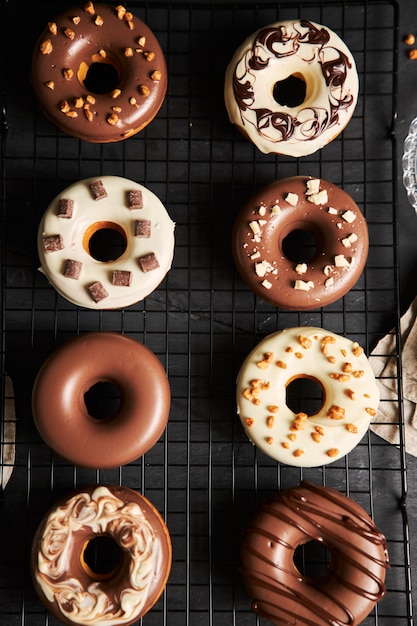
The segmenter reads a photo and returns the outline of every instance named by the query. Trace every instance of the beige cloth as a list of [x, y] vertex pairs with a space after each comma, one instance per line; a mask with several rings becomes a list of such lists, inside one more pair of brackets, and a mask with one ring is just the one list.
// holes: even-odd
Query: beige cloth
[[[399, 419], [400, 413], [399, 404], [398, 381], [399, 372], [397, 337], [395, 331], [391, 331], [380, 340], [372, 352], [369, 358], [372, 367], [377, 378], [377, 382], [380, 389], [381, 398], [377, 416], [371, 426], [372, 431], [389, 442], [398, 445], [400, 441], [399, 432]], [[400, 323], [400, 328], [402, 379], [403, 409], [405, 440], [405, 449], [407, 453], [417, 457], [417, 326], [416, 322], [417, 312], [417, 297], [402, 317]]]
[[13, 384], [9, 376], [6, 376], [5, 384], [4, 415], [2, 439], [2, 462], [0, 468], [0, 483], [1, 487], [5, 488], [11, 476], [13, 470], [15, 459], [16, 422]]

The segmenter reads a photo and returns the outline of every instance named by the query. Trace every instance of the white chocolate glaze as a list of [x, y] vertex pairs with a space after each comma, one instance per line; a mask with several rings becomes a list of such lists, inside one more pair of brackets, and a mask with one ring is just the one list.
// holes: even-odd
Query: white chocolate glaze
[[[38, 238], [38, 252], [41, 264], [41, 270], [59, 293], [73, 304], [93, 309], [114, 309], [128, 306], [142, 300], [158, 287], [171, 266], [174, 248], [174, 224], [158, 197], [148, 189], [138, 183], [121, 177], [103, 176], [78, 181], [60, 193], [47, 208], [39, 225]], [[87, 233], [95, 224], [98, 229], [110, 226], [124, 235], [126, 248], [120, 257], [111, 261], [98, 261], [88, 251]], [[64, 275], [67, 259], [82, 263], [79, 279], [70, 278]], [[129, 209], [127, 199], [129, 192], [138, 190], [142, 193], [143, 208]], [[138, 262], [143, 256], [154, 253], [159, 267], [144, 272]], [[131, 284], [127, 286], [113, 285], [113, 274], [115, 270], [130, 272]], [[62, 249], [46, 252], [44, 238], [61, 235]], [[59, 216], [59, 200], [73, 200], [72, 218]], [[150, 237], [135, 237], [135, 225], [138, 220], [150, 223]], [[89, 185], [95, 181], [101, 181], [107, 193], [106, 197], [95, 200]], [[96, 302], [88, 288], [99, 281], [108, 295]]]
[[[146, 518], [138, 502], [125, 502], [120, 499], [105, 486], [99, 486], [90, 493], [78, 493], [50, 513], [43, 527], [37, 550], [36, 568], [34, 574], [35, 580], [48, 601], [57, 605], [59, 611], [70, 623], [95, 626], [117, 626], [131, 623], [140, 616], [148, 599], [148, 594], [162, 568], [162, 552], [160, 543], [150, 521]], [[122, 584], [116, 594], [109, 584], [92, 579], [88, 587], [70, 571], [74, 559], [73, 551], [77, 533], [89, 538], [106, 535], [113, 538], [125, 554], [128, 561], [128, 580]]]
[[[225, 105], [231, 122], [264, 153], [276, 153], [299, 157], [314, 153], [335, 138], [345, 127], [350, 120], [356, 106], [359, 85], [355, 62], [348, 48], [338, 35], [329, 29], [313, 22], [289, 20], [272, 24], [257, 31], [245, 40], [236, 51], [227, 68], [225, 78]], [[306, 91], [303, 101], [293, 106], [278, 103], [274, 97], [274, 87], [277, 82], [284, 81], [290, 77], [302, 78], [305, 83]]]
[[[379, 401], [379, 394], [374, 375], [363, 349], [356, 343], [347, 338], [320, 328], [310, 327], [295, 327], [279, 331], [264, 338], [246, 358], [240, 369], [237, 380], [237, 410], [246, 434], [255, 445], [266, 454], [280, 462], [301, 467], [312, 467], [327, 464], [344, 456], [358, 444], [367, 430], [371, 419], [375, 416]], [[296, 414], [286, 404], [286, 388], [290, 382], [300, 378], [309, 378], [317, 382], [322, 389], [323, 400], [320, 408], [315, 415]]]

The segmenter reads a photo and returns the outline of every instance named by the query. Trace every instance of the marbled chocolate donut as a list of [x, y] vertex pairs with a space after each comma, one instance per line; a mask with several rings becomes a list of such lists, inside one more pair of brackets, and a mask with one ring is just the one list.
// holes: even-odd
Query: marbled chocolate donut
[[230, 121], [264, 153], [276, 153], [299, 157], [313, 153], [334, 139], [346, 126], [354, 112], [358, 94], [358, 77], [354, 60], [348, 48], [338, 35], [326, 27], [306, 20], [291, 20], [272, 24], [257, 31], [245, 40], [235, 53], [226, 70], [225, 83], [225, 102]]
[[[124, 335], [108, 332], [83, 334], [65, 343], [53, 352], [39, 370], [33, 387], [32, 398], [33, 416], [40, 435], [51, 448], [65, 459], [80, 466], [98, 469], [116, 467], [133, 461], [147, 452], [162, 435], [167, 423], [170, 407], [170, 387], [164, 368], [154, 353], [144, 345]], [[90, 415], [84, 395], [99, 382], [114, 385], [120, 394], [120, 403], [114, 414], [102, 419]]]
[[121, 5], [114, 7], [89, 1], [82, 7], [78, 6], [64, 12], [48, 24], [38, 40], [33, 55], [31, 76], [35, 95], [44, 114], [63, 131], [73, 136], [89, 142], [103, 143], [119, 141], [130, 137], [145, 127], [156, 115], [164, 100], [167, 87], [167, 71], [164, 56], [158, 41], [148, 26]]
[[[278, 307], [296, 310], [309, 310], [325, 306], [342, 297], [355, 285], [363, 270], [367, 260], [369, 244], [367, 223], [361, 211], [351, 196], [335, 184], [319, 179], [306, 176], [296, 176], [279, 180], [263, 188], [252, 197], [240, 211], [235, 221], [232, 236], [232, 252], [239, 273], [253, 292], [262, 299]], [[297, 256], [296, 260], [287, 256], [285, 249], [286, 237], [299, 231], [307, 231], [314, 241], [313, 250], [307, 249], [294, 253], [312, 255], [308, 259]]]
[[[327, 464], [343, 457], [359, 443], [367, 431], [371, 420], [376, 414], [379, 402], [379, 392], [373, 371], [362, 347], [350, 339], [321, 328], [311, 327], [293, 327], [272, 333], [259, 342], [242, 363], [237, 379], [237, 411], [244, 429], [250, 441], [264, 453], [282, 463], [303, 467], [314, 467]], [[321, 403], [313, 414], [293, 411], [287, 400], [287, 388], [294, 380], [307, 379], [314, 381], [322, 392]]]
[[[272, 499], [263, 503], [246, 530], [241, 545], [241, 572], [249, 595], [253, 600], [253, 610], [277, 626], [296, 624], [300, 626], [357, 626], [362, 622], [385, 593], [384, 583], [389, 561], [385, 538], [362, 507], [336, 490], [303, 482], [301, 486], [281, 491]], [[330, 561], [327, 570], [323, 575], [315, 577], [302, 574], [295, 566], [294, 554], [297, 547], [310, 541], [320, 542], [330, 552]]]
[[[113, 309], [129, 306], [142, 300], [157, 288], [171, 267], [174, 250], [174, 225], [160, 199], [146, 187], [122, 177], [113, 176], [80, 180], [69, 186], [51, 201], [40, 222], [38, 232], [38, 252], [42, 271], [60, 295], [76, 305], [94, 309]], [[94, 254], [94, 238], [101, 235], [117, 235], [123, 244], [115, 249], [104, 246], [99, 255]], [[110, 258], [99, 256], [103, 253], [109, 253]]]
[[[129, 626], [152, 608], [164, 589], [169, 575], [172, 557], [171, 541], [168, 530], [161, 516], [151, 502], [134, 490], [124, 487], [100, 485], [93, 487], [83, 487], [53, 507], [39, 525], [34, 537], [32, 547], [31, 570], [35, 589], [48, 610], [63, 623], [68, 625], [111, 626]], [[108, 572], [95, 572], [85, 556], [92, 541], [103, 537], [113, 542], [118, 551], [115, 567]]]

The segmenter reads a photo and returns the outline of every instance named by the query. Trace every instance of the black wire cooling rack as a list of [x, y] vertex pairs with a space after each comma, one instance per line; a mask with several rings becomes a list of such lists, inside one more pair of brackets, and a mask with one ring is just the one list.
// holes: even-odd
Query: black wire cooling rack
[[[240, 533], [262, 496], [306, 479], [338, 489], [363, 505], [387, 537], [391, 561], [385, 597], [363, 624], [385, 626], [413, 624], [406, 495], [407, 487], [402, 423], [399, 448], [369, 433], [347, 457], [325, 467], [303, 470], [277, 464], [257, 451], [246, 439], [235, 413], [235, 375], [245, 355], [264, 335], [287, 326], [318, 325], [356, 340], [369, 352], [390, 328], [398, 343], [399, 307], [396, 183], [397, 179], [395, 123], [397, 88], [398, 5], [391, 1], [221, 3], [129, 2], [129, 8], [155, 31], [165, 52], [169, 70], [169, 92], [159, 115], [144, 131], [126, 141], [111, 145], [88, 144], [62, 134], [42, 116], [33, 98], [29, 78], [31, 50], [43, 25], [71, 3], [60, 1], [7, 0], [2, 5], [2, 290], [2, 372], [10, 375], [14, 383], [16, 414], [16, 455], [12, 476], [4, 490], [0, 510], [0, 625], [40, 626], [57, 623], [45, 612], [31, 585], [27, 560], [34, 529], [50, 504], [71, 488], [91, 483], [119, 483], [142, 491], [166, 518], [173, 542], [173, 567], [166, 590], [154, 609], [141, 620], [144, 625], [195, 626], [249, 626], [264, 623], [253, 614], [238, 571]], [[170, 420], [164, 436], [142, 459], [116, 470], [94, 471], [74, 467], [52, 453], [36, 433], [31, 414], [31, 387], [38, 368], [53, 348], [81, 332], [111, 330], [127, 334], [153, 349], [167, 370], [173, 394]], [[144, 184], [162, 199], [177, 227], [174, 266], [161, 286], [145, 301], [124, 310], [96, 312], [75, 307], [59, 297], [37, 269], [36, 230], [43, 211], [57, 193], [79, 178], [106, 174], [121, 175]], [[231, 258], [230, 231], [237, 210], [257, 188], [275, 178], [305, 173], [335, 182], [352, 195], [366, 215], [370, 234], [370, 253], [365, 272], [353, 289], [342, 299], [325, 308], [303, 313], [278, 310], [257, 299], [238, 277]], [[229, 124], [223, 102], [224, 68], [238, 44], [258, 27], [287, 18], [306, 18], [326, 25], [342, 36], [354, 54], [360, 75], [360, 98], [354, 117], [342, 135], [317, 154], [299, 159], [262, 155]], [[397, 380], [401, 380], [401, 365], [398, 357]]]

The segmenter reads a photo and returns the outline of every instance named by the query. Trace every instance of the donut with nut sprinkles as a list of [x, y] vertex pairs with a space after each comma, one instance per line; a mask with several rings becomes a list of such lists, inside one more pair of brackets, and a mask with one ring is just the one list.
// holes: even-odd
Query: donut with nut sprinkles
[[48, 24], [40, 36], [33, 53], [31, 78], [34, 91], [42, 111], [50, 121], [58, 126], [63, 132], [86, 141], [100, 143], [116, 142], [132, 136], [144, 128], [157, 114], [165, 98], [167, 87], [167, 71], [165, 59], [159, 43], [150, 28], [123, 6], [112, 6], [87, 2], [82, 8], [76, 7], [65, 11]]
[[226, 70], [225, 83], [225, 104], [231, 122], [264, 153], [276, 153], [297, 157], [312, 154], [334, 139], [345, 127], [351, 118], [356, 106], [358, 94], [358, 78], [354, 58], [346, 45], [339, 36], [328, 28], [310, 21], [301, 20], [275, 23], [259, 30], [245, 40], [235, 53]]
[[[328, 464], [341, 458], [353, 449], [367, 432], [370, 422], [376, 414], [379, 402], [379, 393], [374, 374], [362, 347], [355, 341], [321, 328], [311, 327], [295, 327], [282, 330], [267, 336], [255, 347], [242, 363], [237, 379], [236, 399], [239, 418], [248, 438], [263, 453], [284, 464], [302, 467], [315, 467]], [[320, 405], [311, 415], [304, 410], [294, 411], [287, 398], [287, 386], [300, 379], [312, 380], [321, 392]]]

